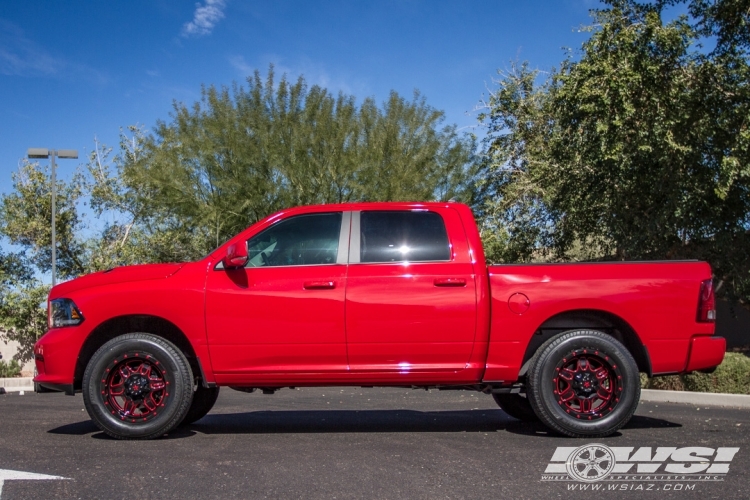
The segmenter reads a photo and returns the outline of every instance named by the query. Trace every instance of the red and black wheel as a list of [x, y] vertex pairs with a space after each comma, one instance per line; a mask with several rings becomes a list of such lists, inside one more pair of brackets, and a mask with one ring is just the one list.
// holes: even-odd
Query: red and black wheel
[[134, 333], [118, 337], [104, 344], [92, 357], [85, 370], [82, 386], [85, 407], [95, 424], [110, 436], [120, 439], [148, 439], [161, 436], [174, 428], [183, 420], [191, 405], [193, 393], [192, 372], [184, 355], [176, 346], [164, 339], [150, 334]]
[[559, 433], [573, 437], [602, 437], [612, 434], [628, 422], [637, 408], [640, 397], [640, 382], [638, 368], [632, 356], [624, 345], [611, 336], [599, 331], [580, 330], [567, 332], [551, 339], [542, 345], [531, 360], [527, 381], [527, 393], [532, 407], [543, 423]]

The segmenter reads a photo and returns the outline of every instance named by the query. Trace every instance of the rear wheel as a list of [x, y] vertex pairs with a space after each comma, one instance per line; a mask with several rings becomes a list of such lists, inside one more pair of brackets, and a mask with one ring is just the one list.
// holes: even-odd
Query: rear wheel
[[543, 423], [560, 434], [575, 437], [602, 437], [612, 434], [628, 422], [636, 410], [640, 397], [640, 383], [637, 365], [628, 350], [614, 338], [602, 332], [590, 330], [568, 331], [549, 340], [539, 348], [530, 363], [527, 388], [530, 404]]
[[192, 373], [186, 358], [175, 345], [164, 339], [147, 333], [132, 333], [115, 338], [103, 345], [91, 358], [84, 373], [82, 388], [85, 407], [95, 424], [108, 435], [118, 439], [149, 439], [161, 436], [174, 428], [183, 420], [191, 405], [193, 394]]
[[532, 422], [540, 420], [534, 411], [526, 395], [527, 394], [493, 394], [493, 398], [503, 411], [510, 416], [519, 420]]
[[213, 387], [207, 388], [199, 385], [193, 395], [193, 399], [190, 407], [185, 417], [180, 425], [188, 425], [204, 417], [213, 407], [218, 397], [220, 388], [218, 387]]

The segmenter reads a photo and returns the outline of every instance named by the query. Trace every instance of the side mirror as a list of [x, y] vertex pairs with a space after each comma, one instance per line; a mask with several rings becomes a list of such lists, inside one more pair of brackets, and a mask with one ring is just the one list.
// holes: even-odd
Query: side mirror
[[246, 243], [244, 242], [232, 244], [228, 247], [226, 256], [222, 260], [225, 269], [230, 269], [244, 266], [248, 260], [248, 256]]

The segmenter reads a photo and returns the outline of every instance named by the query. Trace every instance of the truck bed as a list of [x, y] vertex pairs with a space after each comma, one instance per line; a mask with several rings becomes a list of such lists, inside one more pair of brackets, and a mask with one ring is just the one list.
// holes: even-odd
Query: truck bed
[[640, 370], [652, 375], [682, 372], [686, 370], [693, 339], [712, 336], [714, 332], [714, 323], [698, 323], [696, 316], [701, 281], [712, 277], [708, 263], [695, 261], [647, 261], [561, 264], [492, 265], [488, 267], [492, 313], [485, 380], [506, 381], [515, 380], [523, 364], [544, 340], [561, 331], [576, 328], [607, 329], [624, 341], [634, 354]]

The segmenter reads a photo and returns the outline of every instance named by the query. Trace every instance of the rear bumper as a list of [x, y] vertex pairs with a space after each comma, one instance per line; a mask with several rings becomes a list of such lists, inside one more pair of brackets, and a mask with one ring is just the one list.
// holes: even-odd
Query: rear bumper
[[726, 350], [726, 341], [723, 337], [709, 336], [696, 336], [691, 339], [689, 354], [685, 371], [688, 372], [699, 370], [708, 369], [718, 366], [723, 361]]

